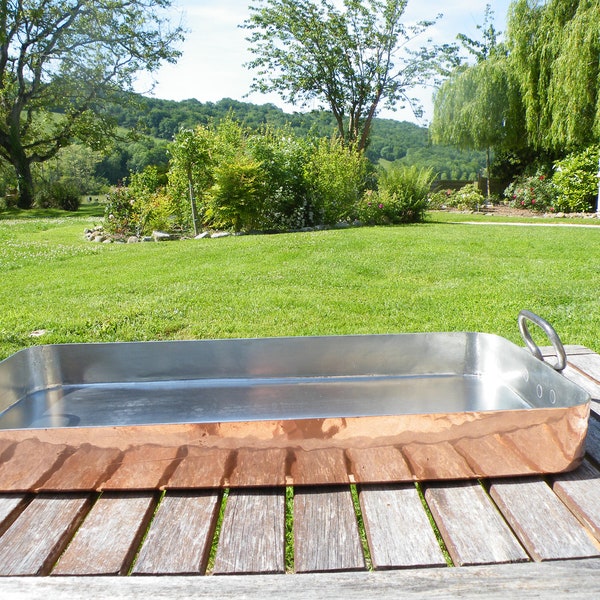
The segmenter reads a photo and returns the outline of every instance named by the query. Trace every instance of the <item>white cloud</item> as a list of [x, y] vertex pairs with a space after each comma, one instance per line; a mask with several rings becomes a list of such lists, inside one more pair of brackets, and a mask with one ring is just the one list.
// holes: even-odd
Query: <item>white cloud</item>
[[[195, 98], [202, 102], [215, 101], [227, 97], [242, 100], [249, 91], [253, 75], [242, 65], [251, 59], [246, 40], [247, 32], [239, 27], [249, 15], [248, 0], [181, 0], [175, 4], [173, 22], [177, 23], [183, 14], [183, 24], [189, 31], [185, 42], [181, 48], [183, 55], [176, 65], [166, 65], [155, 76], [157, 83], [154, 93], [155, 97], [178, 100]], [[474, 37], [478, 36], [476, 26], [482, 23], [487, 2], [468, 0], [454, 0], [451, 4], [445, 0], [409, 0], [405, 16], [408, 21], [429, 19], [441, 12], [445, 16], [421, 37], [424, 44], [428, 37], [433, 37], [435, 42], [453, 42], [459, 32]], [[491, 0], [498, 29], [504, 30], [504, 21], [510, 0]], [[288, 110], [294, 110], [283, 105], [277, 96], [262, 96], [253, 93], [247, 100], [257, 103], [271, 102]], [[380, 115], [389, 118], [415, 120], [411, 112], [384, 112]], [[420, 93], [427, 112], [430, 116], [432, 90], [428, 89]], [[149, 82], [146, 78], [140, 84], [139, 91], [146, 91]]]

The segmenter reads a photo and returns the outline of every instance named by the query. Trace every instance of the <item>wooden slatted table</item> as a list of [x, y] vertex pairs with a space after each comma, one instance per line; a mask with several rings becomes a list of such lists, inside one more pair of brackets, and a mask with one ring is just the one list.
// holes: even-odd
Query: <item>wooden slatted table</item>
[[584, 461], [579, 469], [563, 475], [475, 481], [431, 482], [418, 485], [411, 484], [269, 488], [151, 492], [0, 494], [0, 598], [98, 598], [254, 596], [354, 598], [374, 594], [384, 597], [537, 597], [545, 595], [600, 599], [600, 356], [583, 347], [567, 346], [569, 365], [563, 374], [589, 391], [593, 399]]

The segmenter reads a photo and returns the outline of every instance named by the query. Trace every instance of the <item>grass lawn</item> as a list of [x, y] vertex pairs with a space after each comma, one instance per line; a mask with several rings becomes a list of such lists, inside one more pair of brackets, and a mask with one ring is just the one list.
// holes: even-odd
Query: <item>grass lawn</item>
[[[552, 322], [565, 344], [583, 344], [600, 352], [600, 228], [526, 227], [485, 227], [457, 223], [446, 215], [432, 215], [427, 223], [409, 226], [371, 228], [141, 244], [94, 244], [83, 240], [83, 228], [101, 221], [93, 207], [85, 207], [86, 213], [66, 214], [0, 215], [0, 360], [28, 345], [47, 343], [207, 338], [469, 330], [496, 333], [521, 344], [516, 321], [519, 310], [527, 307]], [[538, 343], [549, 344], [541, 336]]]

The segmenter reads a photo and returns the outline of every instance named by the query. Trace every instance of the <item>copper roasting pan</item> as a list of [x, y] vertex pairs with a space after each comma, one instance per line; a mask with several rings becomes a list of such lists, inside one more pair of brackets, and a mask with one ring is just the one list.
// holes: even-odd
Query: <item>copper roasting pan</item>
[[[410, 334], [50, 345], [27, 348], [0, 362], [0, 491], [147, 489], [381, 482], [490, 477], [560, 472], [576, 467], [582, 458], [589, 413], [589, 395], [544, 362], [504, 338], [488, 334], [463, 332]], [[545, 328], [557, 350], [559, 369], [564, 368], [564, 350], [552, 327], [535, 315], [524, 311], [519, 315], [520, 328], [531, 351], [541, 356], [527, 329], [526, 319]]]

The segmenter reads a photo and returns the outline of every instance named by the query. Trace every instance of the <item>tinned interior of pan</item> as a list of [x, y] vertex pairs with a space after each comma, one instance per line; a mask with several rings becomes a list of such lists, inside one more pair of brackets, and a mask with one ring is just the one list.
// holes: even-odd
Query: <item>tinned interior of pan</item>
[[202, 423], [473, 412], [573, 406], [587, 402], [587, 395], [547, 365], [504, 338], [486, 333], [439, 333], [150, 342], [48, 345], [25, 349], [0, 363], [0, 429], [28, 429], [62, 427], [103, 427], [153, 424]]

